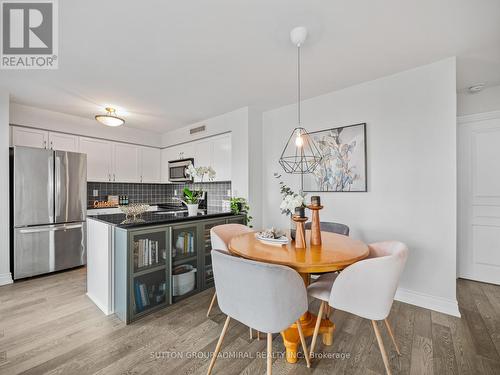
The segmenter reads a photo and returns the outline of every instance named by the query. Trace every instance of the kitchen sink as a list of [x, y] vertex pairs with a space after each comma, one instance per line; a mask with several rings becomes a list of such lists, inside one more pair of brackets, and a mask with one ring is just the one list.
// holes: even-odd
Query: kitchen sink
[[187, 208], [186, 210], [167, 211], [158, 211], [153, 214], [160, 215], [165, 215], [176, 214], [185, 213], [187, 212]]

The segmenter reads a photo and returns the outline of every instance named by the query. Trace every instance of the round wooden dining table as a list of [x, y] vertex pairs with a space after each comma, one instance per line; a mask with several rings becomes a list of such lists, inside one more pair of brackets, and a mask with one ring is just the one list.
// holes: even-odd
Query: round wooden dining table
[[[257, 239], [254, 232], [244, 234], [232, 238], [228, 247], [231, 253], [244, 258], [264, 262], [288, 266], [296, 270], [302, 277], [306, 287], [310, 284], [310, 274], [338, 271], [354, 263], [367, 257], [369, 253], [368, 246], [361, 241], [353, 239], [343, 235], [327, 232], [321, 232], [322, 245], [310, 245], [310, 233], [309, 229], [306, 233], [306, 248], [295, 248], [295, 241], [290, 241], [285, 245], [271, 245]], [[281, 333], [286, 350], [286, 358], [289, 363], [297, 362], [297, 355], [300, 339], [296, 325], [294, 324]], [[321, 319], [320, 331], [324, 345], [332, 345], [335, 326], [329, 319]], [[305, 337], [312, 336], [317, 316], [307, 311], [300, 319]]]

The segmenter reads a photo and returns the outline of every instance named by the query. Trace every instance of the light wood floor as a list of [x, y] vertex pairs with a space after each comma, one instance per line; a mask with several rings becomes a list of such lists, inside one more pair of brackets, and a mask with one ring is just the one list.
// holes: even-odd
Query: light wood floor
[[[185, 358], [193, 353], [206, 354], [214, 349], [225, 318], [216, 307], [208, 320], [205, 315], [213, 290], [201, 293], [126, 327], [115, 316], [105, 317], [85, 295], [85, 269], [79, 269], [0, 287], [0, 374], [165, 374], [205, 374], [209, 361], [203, 357]], [[386, 347], [389, 351], [391, 367], [394, 374], [500, 374], [500, 286], [458, 280], [458, 293], [462, 320], [395, 301], [390, 317], [403, 356], [398, 357], [384, 327], [380, 325]], [[350, 355], [348, 359], [317, 359], [310, 370], [302, 359], [297, 365], [291, 365], [278, 355], [273, 362], [273, 374], [384, 374], [384, 368], [370, 322], [337, 310], [332, 316], [337, 328], [333, 346], [327, 347], [320, 344], [317, 351], [325, 356], [336, 353]], [[233, 320], [222, 348], [226, 354], [242, 353], [242, 359], [218, 358], [214, 374], [265, 374], [265, 359], [256, 356], [265, 351], [266, 340], [250, 340], [247, 328]], [[280, 336], [276, 335], [273, 342], [274, 351], [281, 354], [284, 349]], [[169, 358], [169, 352], [183, 354], [184, 358]]]

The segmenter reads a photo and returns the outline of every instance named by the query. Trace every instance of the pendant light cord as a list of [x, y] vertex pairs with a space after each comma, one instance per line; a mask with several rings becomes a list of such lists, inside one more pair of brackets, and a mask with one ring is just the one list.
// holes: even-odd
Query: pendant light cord
[[298, 123], [300, 127], [301, 125], [301, 110], [300, 106], [301, 96], [301, 84], [300, 65], [300, 44], [298, 44], [297, 47], [297, 52], [298, 50], [297, 57], [297, 67], [298, 87], [297, 93], [298, 103]]

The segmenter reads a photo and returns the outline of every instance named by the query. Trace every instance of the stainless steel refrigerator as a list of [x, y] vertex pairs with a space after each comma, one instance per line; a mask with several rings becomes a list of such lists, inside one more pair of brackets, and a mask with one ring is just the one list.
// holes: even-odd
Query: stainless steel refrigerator
[[86, 191], [87, 165], [86, 154], [25, 147], [14, 147], [11, 151], [11, 223], [12, 227], [11, 238], [12, 259], [11, 264], [14, 280], [79, 266], [86, 263], [86, 236], [85, 226], [87, 195]]

